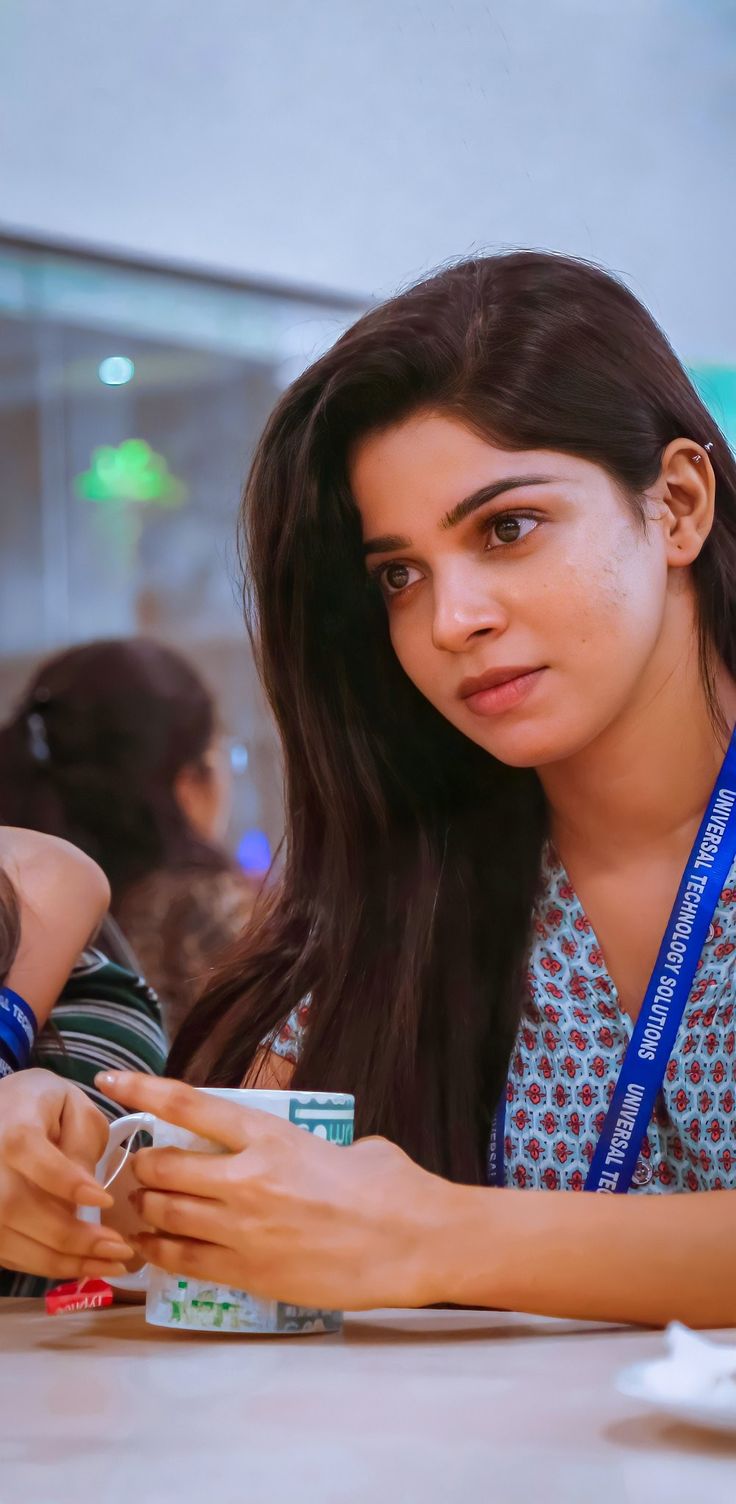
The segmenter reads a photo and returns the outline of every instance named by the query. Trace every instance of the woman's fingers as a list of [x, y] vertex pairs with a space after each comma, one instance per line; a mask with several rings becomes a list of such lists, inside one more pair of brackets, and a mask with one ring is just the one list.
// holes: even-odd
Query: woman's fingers
[[136, 1241], [138, 1252], [144, 1260], [171, 1274], [246, 1291], [255, 1298], [274, 1300], [310, 1308], [341, 1309], [348, 1305], [344, 1295], [350, 1295], [350, 1309], [365, 1308], [366, 1301], [355, 1299], [354, 1290], [344, 1288], [344, 1282], [338, 1282], [327, 1259], [316, 1269], [308, 1258], [298, 1267], [274, 1266], [273, 1258], [261, 1254], [247, 1255], [193, 1238], [166, 1236], [155, 1234], [140, 1234]]
[[143, 1259], [172, 1274], [187, 1276], [220, 1285], [243, 1289], [243, 1261], [235, 1254], [211, 1243], [183, 1238], [164, 1237], [154, 1234], [140, 1234], [136, 1239], [137, 1249]]
[[194, 1239], [227, 1248], [227, 1218], [223, 1216], [221, 1203], [196, 1197], [149, 1191], [139, 1191], [135, 1198], [135, 1204], [144, 1222], [158, 1233], [164, 1233], [176, 1239]]
[[108, 1123], [103, 1113], [79, 1090], [67, 1095], [64, 1101], [59, 1128], [58, 1146], [67, 1157], [81, 1166], [94, 1178], [95, 1170], [106, 1149], [108, 1141]]
[[58, 1251], [48, 1247], [31, 1237], [8, 1228], [3, 1228], [0, 1244], [0, 1256], [6, 1268], [49, 1279], [59, 1280], [80, 1278], [85, 1276], [111, 1279], [128, 1273], [123, 1261], [90, 1256], [84, 1257]]
[[41, 1132], [37, 1124], [21, 1123], [10, 1124], [2, 1133], [2, 1161], [4, 1165], [20, 1174], [24, 1180], [55, 1197], [75, 1204], [107, 1208], [113, 1204], [112, 1197], [97, 1184], [82, 1166], [70, 1159]]
[[55, 1254], [99, 1258], [119, 1262], [133, 1257], [133, 1250], [115, 1230], [78, 1219], [71, 1214], [63, 1202], [38, 1189], [16, 1174], [8, 1179], [3, 1189], [0, 1217], [3, 1237], [6, 1230], [29, 1237]]
[[94, 1080], [97, 1087], [116, 1102], [137, 1111], [147, 1111], [168, 1122], [181, 1127], [234, 1151], [242, 1149], [255, 1139], [274, 1130], [274, 1124], [279, 1122], [272, 1115], [228, 1101], [180, 1082], [129, 1072], [100, 1072]]
[[139, 1150], [132, 1158], [132, 1169], [136, 1179], [145, 1188], [185, 1194], [205, 1198], [222, 1197], [222, 1184], [229, 1181], [228, 1173], [230, 1156], [226, 1154], [206, 1154], [171, 1147], [159, 1149], [153, 1148]]
[[82, 1205], [111, 1206], [111, 1199], [96, 1182], [91, 1172], [107, 1141], [107, 1124], [104, 1116], [76, 1085], [48, 1071], [34, 1067], [0, 1081], [0, 1172], [6, 1167], [23, 1175], [25, 1179], [56, 1196]]

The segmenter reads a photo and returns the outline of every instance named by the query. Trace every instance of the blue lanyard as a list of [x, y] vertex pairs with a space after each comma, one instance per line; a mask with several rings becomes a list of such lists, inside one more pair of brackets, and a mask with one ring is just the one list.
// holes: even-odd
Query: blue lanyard
[[[585, 1183], [585, 1190], [623, 1194], [627, 1193], [688, 1000], [698, 963], [718, 901], [736, 854], [736, 734], [735, 730], [685, 868], [644, 999], [621, 1068]], [[504, 1150], [506, 1094], [504, 1090], [493, 1124], [488, 1156], [488, 1182], [499, 1187], [505, 1184]]]
[[[0, 1053], [4, 1058], [5, 1064], [15, 1070], [26, 1068], [30, 1062], [38, 1030], [38, 1025], [33, 1011], [23, 998], [10, 988], [0, 986]], [[0, 1073], [9, 1073], [3, 1071], [0, 1065]]]

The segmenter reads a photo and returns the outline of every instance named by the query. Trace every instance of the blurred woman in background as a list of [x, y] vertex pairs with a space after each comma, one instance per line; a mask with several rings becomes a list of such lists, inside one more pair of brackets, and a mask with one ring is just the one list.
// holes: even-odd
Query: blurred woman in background
[[255, 886], [230, 862], [220, 846], [229, 813], [229, 770], [210, 693], [192, 667], [177, 653], [149, 639], [94, 642], [71, 649], [46, 662], [35, 674], [11, 720], [0, 731], [0, 822], [61, 836], [94, 858], [110, 882], [112, 913], [133, 949], [148, 980], [159, 993], [170, 1038], [175, 1035], [218, 954], [238, 935], [249, 917], [255, 897]]

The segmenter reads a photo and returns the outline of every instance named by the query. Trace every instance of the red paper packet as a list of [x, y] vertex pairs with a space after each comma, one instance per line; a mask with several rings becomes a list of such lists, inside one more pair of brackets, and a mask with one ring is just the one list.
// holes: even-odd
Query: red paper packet
[[60, 1284], [48, 1291], [45, 1296], [46, 1313], [55, 1315], [102, 1308], [111, 1305], [113, 1300], [113, 1288], [102, 1279], [89, 1278]]

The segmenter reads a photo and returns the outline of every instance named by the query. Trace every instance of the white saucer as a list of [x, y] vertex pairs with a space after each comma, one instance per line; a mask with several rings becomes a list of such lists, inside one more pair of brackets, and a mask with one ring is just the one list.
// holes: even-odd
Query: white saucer
[[736, 1383], [715, 1390], [698, 1382], [695, 1374], [690, 1385], [680, 1366], [674, 1364], [672, 1357], [652, 1361], [639, 1363], [625, 1369], [617, 1376], [616, 1387], [619, 1392], [686, 1424], [736, 1435]]

